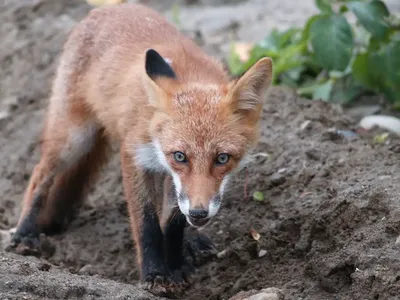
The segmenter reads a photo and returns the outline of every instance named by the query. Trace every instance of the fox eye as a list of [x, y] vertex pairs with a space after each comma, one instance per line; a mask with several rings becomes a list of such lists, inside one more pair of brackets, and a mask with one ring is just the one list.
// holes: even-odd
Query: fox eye
[[175, 161], [180, 162], [180, 163], [187, 162], [187, 160], [185, 154], [179, 151], [173, 153]]
[[226, 153], [222, 153], [217, 156], [216, 164], [221, 165], [225, 164], [229, 161], [230, 157], [230, 155]]

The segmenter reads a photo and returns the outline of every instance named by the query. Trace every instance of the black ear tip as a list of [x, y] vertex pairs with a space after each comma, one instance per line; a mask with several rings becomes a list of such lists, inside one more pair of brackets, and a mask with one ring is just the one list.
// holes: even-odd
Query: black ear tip
[[146, 52], [146, 61], [149, 61], [147, 60], [156, 58], [161, 57], [159, 53], [153, 49], [148, 49]]
[[161, 77], [176, 78], [176, 76], [173, 70], [170, 66], [164, 59], [156, 50], [152, 49], [148, 49], [147, 51], [146, 49], [145, 67], [147, 74], [153, 79], [157, 77]]

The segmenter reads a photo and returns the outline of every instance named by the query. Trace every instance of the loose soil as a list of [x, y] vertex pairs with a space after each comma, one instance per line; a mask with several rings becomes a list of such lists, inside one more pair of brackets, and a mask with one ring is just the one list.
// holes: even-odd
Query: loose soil
[[[400, 242], [398, 238], [400, 229], [399, 176], [400, 141], [391, 135], [385, 143], [375, 144], [371, 134], [361, 133], [355, 137], [336, 131], [357, 129], [353, 121], [338, 108], [319, 101], [312, 102], [298, 98], [291, 90], [275, 87], [265, 103], [260, 142], [255, 152], [255, 161], [233, 181], [220, 213], [202, 232], [213, 239], [219, 254], [200, 265], [193, 285], [185, 294], [184, 299], [228, 299], [241, 291], [274, 287], [281, 289], [287, 299], [327, 300], [332, 299], [400, 299]], [[19, 213], [22, 196], [33, 167], [39, 158], [37, 143], [57, 56], [68, 31], [90, 8], [81, 0], [56, 1], [52, 0], [20, 1], [5, 0], [0, 5], [0, 70], [0, 227], [3, 236], [2, 247], [7, 245], [6, 231], [15, 226]], [[114, 156], [98, 183], [91, 191], [77, 218], [64, 234], [48, 238], [55, 250], [53, 255], [41, 259], [19, 256], [0, 250], [0, 299], [157, 299], [137, 287], [138, 275], [122, 189], [118, 156]], [[264, 201], [256, 201], [251, 196], [257, 190], [264, 194]], [[258, 232], [260, 237], [257, 241], [250, 235], [251, 230]]]

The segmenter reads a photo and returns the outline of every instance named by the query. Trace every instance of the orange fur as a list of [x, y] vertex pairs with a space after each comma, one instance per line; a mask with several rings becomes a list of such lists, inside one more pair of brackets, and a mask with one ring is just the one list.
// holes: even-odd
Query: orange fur
[[[221, 64], [206, 54], [155, 11], [137, 4], [120, 5], [93, 9], [86, 18], [77, 25], [66, 42], [54, 82], [43, 137], [40, 162], [35, 168], [25, 195], [19, 225], [30, 211], [35, 194], [45, 197], [37, 222], [42, 231], [60, 218], [60, 211], [75, 203], [72, 198], [82, 198], [84, 188], [105, 157], [104, 149], [108, 139], [121, 144], [121, 158], [125, 195], [127, 200], [133, 235], [136, 245], [140, 245], [144, 219], [143, 212], [145, 204], [160, 201], [157, 191], [162, 184], [152, 173], [169, 174], [166, 180], [166, 190], [171, 189], [171, 177], [178, 193], [184, 195], [189, 202], [182, 212], [187, 214], [187, 209], [207, 209], [214, 196], [222, 192], [222, 187], [231, 172], [236, 169], [250, 148], [257, 140], [258, 132], [257, 125], [261, 113], [264, 94], [271, 82], [272, 70], [271, 60], [267, 58], [261, 59], [239, 80], [231, 81]], [[162, 76], [151, 78], [145, 71], [145, 55], [148, 48], [155, 49], [163, 58], [168, 59], [177, 78]], [[229, 153], [230, 160], [222, 165], [215, 165], [218, 153]], [[174, 160], [174, 151], [184, 152], [188, 159], [188, 163], [180, 163]], [[138, 247], [138, 262], [142, 263], [142, 250]], [[167, 220], [168, 216], [164, 215], [162, 220]]]

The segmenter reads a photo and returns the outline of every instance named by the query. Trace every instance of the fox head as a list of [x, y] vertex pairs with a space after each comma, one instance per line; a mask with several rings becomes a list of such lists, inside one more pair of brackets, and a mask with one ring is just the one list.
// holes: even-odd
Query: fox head
[[254, 65], [239, 79], [224, 83], [208, 84], [182, 82], [173, 69], [173, 65], [151, 48], [146, 52], [144, 84], [151, 105], [156, 109], [150, 124], [151, 143], [137, 150], [137, 163], [148, 169], [169, 173], [172, 177], [176, 191], [178, 206], [190, 224], [196, 227], [204, 225], [218, 212], [225, 189], [231, 175], [245, 165], [247, 152], [258, 140], [258, 127], [265, 95], [272, 79], [272, 61], [268, 58], [263, 58]]

